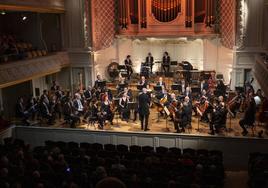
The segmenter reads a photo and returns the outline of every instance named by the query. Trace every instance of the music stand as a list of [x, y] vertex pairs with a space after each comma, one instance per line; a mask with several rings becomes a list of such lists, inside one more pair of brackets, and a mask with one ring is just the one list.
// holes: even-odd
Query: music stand
[[165, 77], [172, 78], [173, 78], [174, 73], [172, 72], [165, 72]]
[[[133, 113], [134, 111], [135, 113], [135, 109], [136, 110], [138, 106], [137, 102], [128, 102], [128, 107], [130, 111], [130, 118]], [[134, 117], [133, 120], [134, 122]]]
[[199, 87], [193, 87], [192, 89], [191, 87], [192, 93], [196, 93], [194, 94], [199, 93], [200, 93], [201, 88]]
[[137, 85], [137, 89], [141, 91], [144, 87], [143, 85]]
[[177, 84], [173, 84], [172, 86], [171, 84], [171, 89], [175, 91], [182, 92], [182, 85]]
[[99, 89], [100, 88], [104, 88], [106, 85], [106, 81], [99, 81], [98, 84]]
[[124, 65], [118, 65], [118, 69], [119, 71], [127, 69], [126, 68], [126, 66]]
[[119, 123], [119, 119], [120, 115], [118, 109], [119, 102], [120, 98], [113, 98], [113, 103], [114, 101], [116, 108], [115, 106], [116, 110], [114, 112], [114, 116], [116, 112], [118, 113], [116, 117], [115, 115], [116, 122], [116, 125], [113, 125], [113, 127], [120, 127]]
[[162, 86], [156, 85], [158, 86], [154, 86], [154, 90], [158, 92], [162, 91]]
[[177, 66], [178, 64], [178, 62], [176, 61], [171, 61], [170, 64], [172, 66]]
[[121, 90], [122, 88], [122, 90], [128, 86], [128, 84], [126, 83], [122, 84], [118, 84], [120, 92]]

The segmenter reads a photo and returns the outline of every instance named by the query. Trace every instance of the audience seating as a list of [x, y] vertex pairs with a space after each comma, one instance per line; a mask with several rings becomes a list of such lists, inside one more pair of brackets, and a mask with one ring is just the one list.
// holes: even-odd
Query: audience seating
[[34, 48], [32, 44], [28, 42], [22, 42], [17, 39], [16, 38], [15, 36], [11, 35], [0, 35], [0, 63], [2, 62], [6, 62], [19, 60], [26, 59], [30, 59], [47, 55], [47, 51]]
[[122, 180], [128, 188], [182, 188], [199, 187], [203, 188], [216, 187], [223, 187], [224, 177], [224, 171], [221, 151], [196, 150], [189, 148], [182, 150], [179, 148], [167, 148], [162, 146], [155, 148], [148, 146], [128, 146], [121, 144], [119, 145], [81, 142], [83, 143], [56, 141], [45, 141], [45, 146], [38, 146], [32, 149], [25, 144], [23, 140], [7, 138], [4, 145], [0, 145], [0, 154], [1, 158], [0, 165], [0, 170], [7, 178], [0, 180], [0, 188], [8, 182], [12, 188], [19, 184], [23, 187], [94, 187], [98, 181], [108, 176], [116, 177]]
[[249, 156], [248, 168], [249, 180], [249, 187], [254, 188], [263, 188], [268, 187], [268, 153], [261, 153], [257, 152], [255, 153], [251, 153]]

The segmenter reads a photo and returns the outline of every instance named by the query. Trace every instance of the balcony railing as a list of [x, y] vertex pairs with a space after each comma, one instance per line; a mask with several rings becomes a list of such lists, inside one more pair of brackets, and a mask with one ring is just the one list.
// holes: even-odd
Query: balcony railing
[[19, 61], [13, 62], [9, 62], [4, 64], [0, 64], [0, 88], [6, 87], [9, 86], [26, 81], [30, 80], [34, 78], [43, 76], [57, 72], [58, 72], [64, 67], [68, 66], [70, 63], [69, 59], [68, 54], [67, 52], [59, 52], [57, 53], [41, 57], [28, 60]]

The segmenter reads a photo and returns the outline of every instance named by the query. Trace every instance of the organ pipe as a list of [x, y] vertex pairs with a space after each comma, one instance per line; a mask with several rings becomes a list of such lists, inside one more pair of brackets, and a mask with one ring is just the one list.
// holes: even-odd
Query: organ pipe
[[168, 22], [173, 20], [177, 18], [179, 11], [180, 13], [180, 4], [181, 0], [152, 0], [151, 7], [152, 5], [151, 9], [154, 16], [158, 21], [163, 22]]
[[186, 16], [185, 23], [185, 27], [192, 27], [192, 0], [186, 0]]
[[212, 27], [211, 26], [213, 23], [214, 25], [215, 17], [215, 0], [207, 0], [205, 1], [206, 15], [206, 20], [205, 18], [206, 26]]

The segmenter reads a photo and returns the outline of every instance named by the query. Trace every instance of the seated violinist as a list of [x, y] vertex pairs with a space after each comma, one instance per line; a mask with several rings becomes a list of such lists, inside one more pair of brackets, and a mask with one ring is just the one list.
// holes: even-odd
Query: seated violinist
[[71, 128], [75, 128], [76, 123], [80, 121], [80, 120], [79, 116], [75, 115], [74, 113], [74, 109], [71, 101], [69, 97], [67, 97], [63, 106], [63, 111], [64, 119], [69, 122], [70, 122], [70, 124]]
[[210, 131], [209, 135], [210, 134], [214, 135], [216, 133], [214, 132], [219, 133], [221, 128], [225, 128], [226, 126], [227, 111], [225, 105], [223, 101], [223, 96], [220, 96], [217, 101], [216, 99], [213, 104], [213, 110], [211, 114], [211, 120], [209, 124], [211, 133]]

